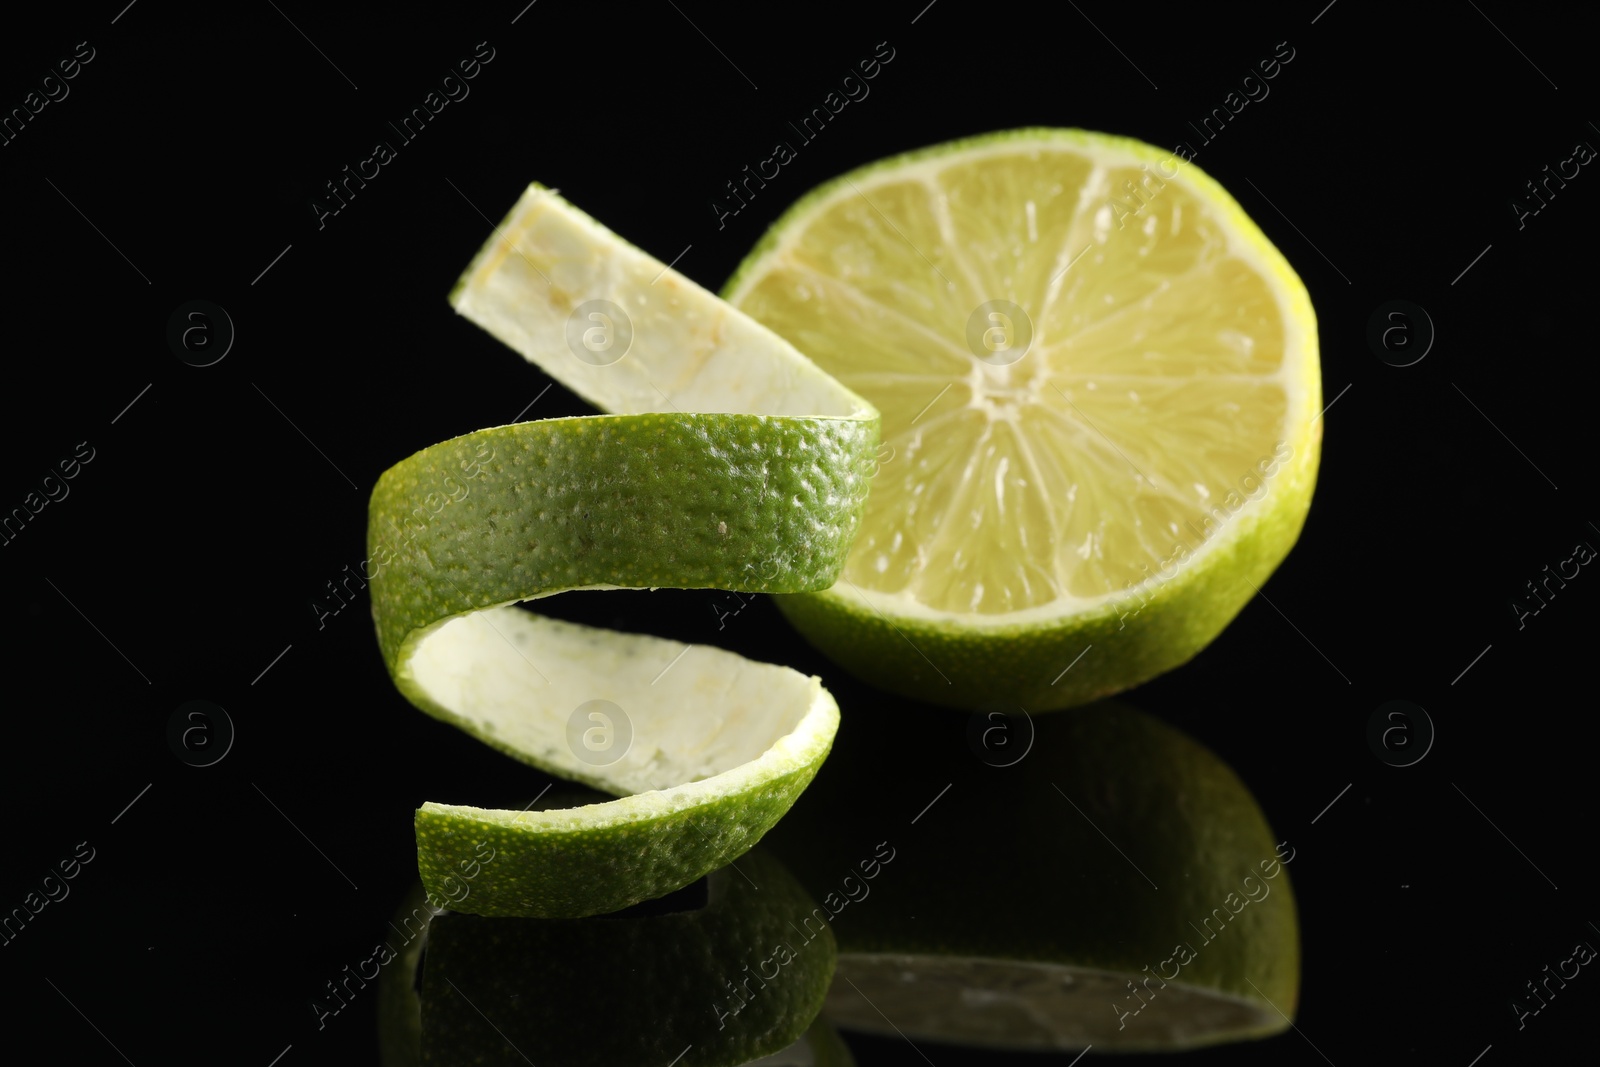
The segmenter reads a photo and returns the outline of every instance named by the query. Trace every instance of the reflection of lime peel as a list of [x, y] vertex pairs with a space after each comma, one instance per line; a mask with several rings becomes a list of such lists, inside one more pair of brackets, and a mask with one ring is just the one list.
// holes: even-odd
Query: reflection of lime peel
[[[545, 189], [533, 185], [481, 250], [451, 297], [458, 310], [613, 416], [543, 420], [484, 430], [425, 449], [381, 475], [370, 505], [369, 546], [381, 548], [395, 517], [422, 511], [431, 518], [400, 557], [374, 574], [371, 587], [380, 648], [400, 691], [417, 706], [525, 762], [626, 799], [564, 812], [497, 811], [429, 803], [415, 815], [420, 871], [431, 890], [464, 860], [471, 842], [489, 841], [501, 856], [461, 906], [481, 914], [571, 916], [610, 911], [672, 891], [742, 854], [784, 813], [827, 755], [838, 710], [817, 679], [717, 650], [557, 622], [513, 608], [514, 603], [572, 589], [684, 587], [786, 592], [825, 588], [835, 580], [859, 522], [877, 440], [877, 413], [775, 334], [620, 239]], [[626, 320], [627, 357], [604, 365], [567, 350], [572, 309], [586, 301], [608, 301]], [[575, 708], [608, 701], [626, 718], [627, 734], [589, 735], [624, 750], [612, 761], [571, 740], [566, 727]], [[472, 492], [435, 513], [426, 506], [441, 479], [484, 455]]]
[[[758, 849], [706, 878], [704, 906], [653, 914], [632, 913], [576, 920], [485, 920], [472, 916], [444, 915], [430, 926], [426, 960], [420, 976], [424, 1062], [593, 1065], [678, 1063], [680, 1067], [732, 1067], [767, 1054], [797, 1055], [791, 1047], [820, 1011], [837, 954], [829, 931], [766, 981], [740, 1013], [718, 1019], [711, 1006], [726, 995], [728, 974], [752, 949], [790, 936], [787, 919], [811, 905], [807, 895], [782, 866]], [[595, 1025], [596, 1005], [626, 1006], [626, 1025]], [[816, 1065], [837, 1062], [824, 1039], [811, 1048]]]
[[[787, 924], [801, 942], [798, 951], [787, 934], [773, 944], [765, 957], [758, 959], [753, 973], [747, 961], [737, 975], [724, 981], [731, 997], [712, 1005], [720, 1023], [738, 1015], [759, 993], [766, 981], [771, 981], [805, 951], [812, 941], [827, 934], [826, 945], [832, 946], [832, 923], [849, 903], [865, 901], [871, 893], [865, 884], [879, 875], [895, 856], [895, 851], [891, 846], [887, 857], [882, 853], [888, 842], [879, 842], [872, 858], [857, 862], [861, 872], [858, 878], [854, 871], [840, 879], [839, 888], [844, 890], [844, 898], [835, 889], [827, 892], [820, 903], [799, 919], [798, 926], [791, 917]], [[767, 965], [773, 965], [773, 974], [767, 975]], [[853, 882], [860, 891], [860, 895], [849, 886]]]

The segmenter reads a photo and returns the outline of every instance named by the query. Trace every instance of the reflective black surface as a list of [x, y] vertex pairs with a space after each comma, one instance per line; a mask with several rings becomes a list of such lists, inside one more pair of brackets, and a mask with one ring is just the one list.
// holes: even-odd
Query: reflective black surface
[[[4, 145], [0, 144], [8, 255], [6, 525], [0, 568], [9, 613], [1, 966], [13, 1039], [70, 1063], [378, 1063], [383, 941], [416, 876], [411, 814], [424, 801], [520, 806], [550, 780], [423, 715], [399, 697], [380, 662], [362, 582], [367, 493], [380, 471], [419, 448], [488, 425], [589, 409], [449, 310], [444, 294], [528, 180], [544, 182], [695, 281], [717, 288], [781, 210], [815, 184], [875, 158], [968, 134], [1035, 124], [1105, 129], [1169, 147], [1185, 141], [1300, 271], [1320, 318], [1326, 431], [1318, 490], [1300, 545], [1229, 629], [1190, 664], [1127, 695], [1131, 705], [1202, 743], [1239, 776], [1279, 841], [1288, 841], [1303, 969], [1293, 1030], [1183, 1057], [1213, 1063], [1529, 1062], [1581, 1047], [1600, 987], [1575, 945], [1600, 945], [1593, 866], [1592, 546], [1600, 546], [1592, 470], [1590, 259], [1600, 187], [1575, 144], [1598, 146], [1587, 38], [1565, 14], [1473, 5], [1432, 15], [1352, 3], [1219, 11], [1067, 6], [1047, 25], [1033, 9], [943, 1], [897, 8], [586, 7], [547, 2], [420, 17], [381, 7], [344, 15], [274, 4], [192, 16], [152, 3], [7, 15]], [[837, 917], [869, 936], [903, 913], [941, 862], [981, 886], [949, 936], [977, 941], [1003, 930], [1045, 945], [1075, 921], [970, 870], [1019, 828], [1034, 841], [1082, 833], [1080, 813], [1029, 802], [991, 836], [972, 817], [1050, 754], [1035, 748], [1018, 764], [965, 713], [913, 707], [848, 678], [798, 639], [768, 599], [668, 590], [571, 595], [540, 606], [565, 618], [721, 646], [822, 676], [846, 716], [839, 740], [875, 735], [859, 796], [832, 762], [807, 794], [770, 849], [814, 898], [889, 841], [897, 856]], [[726, 191], [882, 41], [896, 58], [734, 214]], [[592, 995], [567, 987], [566, 1042], [682, 1027], [590, 973]], [[900, 1035], [842, 1033], [859, 1064], [1070, 1063], [1078, 1053], [1007, 1054]], [[464, 61], [493, 53], [417, 135], [386, 134]], [[1205, 863], [1131, 838], [1100, 842], [1134, 859], [1202, 870]], [[332, 211], [326, 185], [359, 171], [386, 137], [394, 154]], [[1295, 54], [1269, 82], [1245, 77], [1282, 42]], [[1018, 864], [1017, 880], [1073, 861], [1056, 853]], [[755, 943], [730, 969], [770, 957]]]

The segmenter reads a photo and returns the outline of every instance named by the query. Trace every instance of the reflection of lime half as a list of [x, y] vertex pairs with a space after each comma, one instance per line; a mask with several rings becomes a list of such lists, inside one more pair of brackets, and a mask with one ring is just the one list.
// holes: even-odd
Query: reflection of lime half
[[858, 676], [895, 692], [951, 706], [974, 707], [998, 690], [1032, 710], [1065, 707], [1127, 688], [1188, 660], [1222, 631], [1289, 551], [1305, 519], [1317, 470], [1321, 431], [1317, 331], [1310, 299], [1295, 273], [1226, 191], [1191, 163], [1132, 140], [1073, 130], [1021, 130], [955, 142], [874, 163], [819, 187], [787, 211], [728, 283], [724, 293], [882, 411], [884, 447], [863, 524], [839, 583], [827, 591], [779, 598], [779, 605], [808, 639]]
[[608, 912], [672, 891], [745, 852], [781, 816], [824, 759], [837, 721], [837, 706], [816, 679], [707, 648], [561, 623], [520, 610], [515, 603], [573, 589], [677, 587], [782, 592], [824, 588], [835, 580], [857, 527], [876, 441], [877, 413], [770, 331], [614, 235], [545, 189], [531, 187], [478, 255], [452, 295], [456, 309], [598, 405], [618, 414], [523, 423], [480, 431], [423, 450], [382, 474], [371, 496], [368, 539], [373, 607], [381, 650], [399, 690], [421, 709], [528, 763], [625, 798], [565, 812], [516, 812], [427, 803], [416, 815], [422, 880], [437, 897], [452, 897], [447, 880], [471, 878], [471, 894], [453, 907], [481, 914], [575, 916]]
[[[484, 918], [446, 913], [429, 924], [420, 985], [395, 962], [395, 989], [421, 989], [410, 1002], [420, 1023], [420, 1063], [447, 1066], [536, 1063], [541, 1067], [670, 1064], [728, 1067], [738, 1064], [828, 1065], [846, 1063], [838, 1037], [825, 1025], [814, 1026], [833, 969], [836, 951], [830, 930], [816, 923], [797, 934], [797, 928], [815, 905], [785, 869], [759, 849], [707, 878], [701, 899], [693, 899], [698, 885], [643, 912], [573, 920]], [[399, 1025], [388, 1047], [397, 1051], [415, 1031]]]
[[[1028, 729], [1036, 731], [1030, 753], [1009, 767], [986, 765], [967, 748], [966, 722], [894, 714], [849, 719], [818, 782], [769, 840], [820, 900], [834, 893], [841, 958], [826, 1011], [841, 1027], [995, 1047], [1145, 1050], [1185, 1048], [1277, 1033], [1297, 1009], [1300, 941], [1293, 895], [1281, 852], [1258, 806], [1233, 771], [1193, 740], [1136, 709], [1104, 703], [1040, 719], [993, 720], [1017, 744]], [[873, 853], [873, 840], [886, 839], [894, 857], [867, 883], [853, 867]], [[937, 800], [910, 826], [919, 806], [938, 794]], [[840, 827], [861, 827], [855, 843]]]

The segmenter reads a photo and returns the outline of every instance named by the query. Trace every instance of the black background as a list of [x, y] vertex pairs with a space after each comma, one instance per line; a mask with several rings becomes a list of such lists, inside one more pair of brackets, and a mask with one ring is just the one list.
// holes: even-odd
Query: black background
[[[1305, 965], [1297, 1031], [1192, 1057], [1212, 1063], [1527, 1062], [1577, 1045], [1600, 990], [1588, 968], [1520, 1031], [1510, 1001], [1580, 941], [1600, 944], [1594, 880], [1592, 635], [1600, 581], [1584, 571], [1520, 627], [1510, 601], [1581, 542], [1600, 545], [1593, 491], [1593, 252], [1600, 180], [1587, 165], [1521, 226], [1511, 201], [1582, 141], [1598, 146], [1590, 38], [1564, 16], [1510, 3], [1228, 6], [1069, 4], [1053, 10], [956, 0], [716, 9], [693, 3], [496, 5], [420, 17], [381, 6], [334, 15], [300, 4], [251, 3], [198, 15], [116, 0], [5, 20], [0, 105], [8, 111], [83, 40], [95, 56], [0, 154], [7, 279], [6, 442], [0, 508], [9, 511], [84, 440], [95, 459], [0, 552], [7, 616], [2, 910], [9, 911], [84, 840], [96, 858], [0, 955], [10, 1030], [77, 1064], [247, 1063], [376, 1063], [371, 998], [318, 1026], [307, 1002], [344, 966], [364, 958], [416, 871], [410, 812], [426, 799], [495, 805], [537, 792], [544, 778], [413, 710], [382, 669], [365, 598], [320, 623], [311, 602], [363, 556], [367, 493], [380, 471], [422, 446], [519, 416], [549, 381], [446, 305], [453, 280], [529, 180], [541, 181], [698, 282], [716, 289], [780, 211], [814, 184], [888, 154], [999, 128], [1072, 125], [1198, 149], [1196, 162], [1231, 191], [1305, 279], [1319, 318], [1327, 418], [1320, 483], [1301, 542], [1256, 601], [1197, 660], [1131, 694], [1131, 701], [1204, 740], [1250, 784], [1278, 835], [1294, 843]], [[848, 718], [886, 702], [808, 649], [763, 598], [718, 631], [714, 592], [576, 594], [550, 608], [570, 618], [712, 643], [823, 675]], [[711, 201], [885, 40], [895, 59], [745, 210], [720, 228]], [[484, 40], [495, 58], [423, 132], [320, 229], [309, 202]], [[1370, 713], [1393, 698], [1425, 707], [1438, 734], [1425, 760], [1404, 769], [1380, 763], [1365, 739]], [[186, 767], [167, 746], [168, 717], [193, 698], [224, 706], [238, 733], [216, 766]], [[237, 337], [219, 364], [187, 366], [165, 341], [169, 315], [196, 298], [225, 307]], [[1369, 317], [1396, 298], [1425, 307], [1438, 336], [1422, 362], [1394, 368], [1367, 344]], [[1282, 42], [1295, 57], [1209, 145], [1190, 129]], [[995, 1062], [993, 1056], [872, 1038], [856, 1045], [862, 1063]], [[587, 412], [556, 385], [523, 418]], [[965, 715], [928, 711], [928, 727], [964, 745]], [[596, 1024], [626, 1022], [627, 1007], [596, 999]]]

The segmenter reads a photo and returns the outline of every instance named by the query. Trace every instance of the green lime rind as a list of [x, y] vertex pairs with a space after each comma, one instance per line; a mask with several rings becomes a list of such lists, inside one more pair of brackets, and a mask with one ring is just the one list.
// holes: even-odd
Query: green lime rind
[[724, 778], [578, 809], [543, 812], [498, 811], [427, 803], [414, 815], [419, 869], [424, 885], [453, 910], [488, 916], [578, 917], [607, 914], [671, 892], [743, 855], [773, 827], [810, 783], [830, 748], [832, 728], [814, 739], [810, 752], [799, 752], [795, 769], [782, 770], [791, 760], [765, 759], [769, 765], [745, 765]]
[[481, 430], [422, 450], [380, 475], [369, 504], [368, 554], [376, 570], [370, 583], [380, 649], [404, 691], [409, 654], [430, 629], [457, 615], [581, 588], [710, 588], [756, 592], [788, 592], [825, 588], [836, 580], [858, 526], [877, 442], [876, 421], [711, 414], [666, 413], [553, 419]]
[[446, 913], [430, 924], [420, 992], [421, 1064], [527, 1064], [597, 1067], [678, 1063], [682, 1067], [734, 1067], [781, 1051], [805, 1036], [820, 1012], [834, 970], [836, 951], [831, 930], [812, 927], [809, 939], [795, 930], [815, 904], [781, 864], [759, 849], [708, 876], [705, 907], [663, 914], [629, 914], [573, 920], [483, 918]]
[[[1239, 775], [1196, 740], [1136, 708], [1109, 701], [1030, 720], [1002, 701], [988, 704], [1011, 713], [959, 715], [919, 708], [848, 720], [818, 781], [765, 843], [833, 911], [841, 958], [827, 1013], [841, 1028], [890, 1033], [882, 1015], [911, 1038], [1019, 1048], [1083, 1048], [1132, 1051], [1196, 1047], [1265, 1036], [1286, 1030], [1298, 1007], [1301, 959], [1298, 914], [1289, 872], [1295, 846], [1277, 836]], [[911, 827], [905, 821], [933, 799]]]
[[[545, 188], [533, 185], [507, 214], [450, 295], [457, 311], [611, 415], [546, 420], [480, 430], [425, 449], [380, 475], [369, 504], [369, 583], [380, 650], [398, 689], [417, 707], [521, 761], [622, 798], [562, 812], [517, 812], [428, 803], [415, 814], [419, 870], [428, 891], [476, 914], [575, 917], [610, 912], [682, 887], [748, 850], [781, 817], [827, 756], [838, 708], [817, 679], [713, 649], [558, 622], [516, 609], [515, 604], [569, 590], [672, 587], [778, 592], [825, 588], [836, 580], [859, 525], [878, 439], [879, 414], [768, 329], [636, 248]], [[470, 897], [450, 892], [464, 877], [472, 882]]]
[[890, 678], [894, 692], [945, 707], [978, 707], [996, 692], [995, 679], [1006, 679], [1006, 694], [1031, 712], [1048, 712], [1083, 705], [1121, 692], [1182, 666], [1208, 647], [1259, 592], [1296, 543], [1303, 528], [1317, 474], [1318, 458], [1314, 449], [1308, 459], [1278, 473], [1274, 480], [1286, 503], [1274, 509], [1241, 514], [1216, 535], [1202, 560], [1174, 568], [1174, 580], [1153, 582], [1088, 614], [1068, 616], [1055, 621], [955, 628], [901, 616], [886, 617], [886, 606], [846, 585], [773, 598], [780, 611], [805, 638], [852, 675], [883, 687]]
[[[1245, 507], [1204, 544], [1199, 558], [1176, 554], [1170, 574], [1163, 568], [1143, 584], [1082, 611], [1054, 619], [1037, 615], [1013, 621], [1004, 616], [923, 617], [898, 610], [895, 600], [842, 582], [830, 589], [774, 598], [777, 606], [808, 641], [857, 678], [904, 696], [955, 709], [979, 706], [999, 689], [1034, 713], [1073, 707], [1124, 691], [1187, 663], [1221, 634], [1288, 555], [1302, 532], [1317, 479], [1323, 431], [1318, 331], [1310, 296], [1288, 262], [1227, 190], [1192, 162], [1177, 161], [1187, 182], [1281, 287], [1287, 301], [1288, 328], [1298, 339], [1304, 389], [1290, 415], [1300, 435], [1284, 443], [1292, 450], [1270, 481], [1264, 507]], [[875, 161], [809, 190], [771, 225], [720, 290], [737, 307], [785, 243], [835, 198], [866, 195], [875, 179], [892, 176], [915, 165], [1008, 145], [1053, 145], [1114, 153], [1119, 158], [1156, 167], [1176, 162], [1173, 153], [1130, 138], [1079, 129], [1021, 128], [958, 139]]]
[[[482, 431], [432, 447], [385, 473], [372, 495], [370, 556], [379, 567], [370, 584], [381, 647], [398, 688], [417, 707], [536, 767], [619, 795], [637, 785], [557, 753], [522, 748], [467, 700], [446, 703], [419, 679], [413, 666], [423, 642], [445, 621], [496, 607], [513, 614], [491, 624], [499, 637], [517, 633], [520, 613], [503, 605], [575, 588], [676, 586], [771, 591], [826, 587], [839, 572], [866, 491], [861, 466], [873, 454], [874, 424], [848, 420], [666, 414], [549, 420]], [[816, 684], [820, 729], [804, 748], [746, 766], [748, 773], [679, 791], [656, 779], [650, 800], [615, 812], [590, 805], [583, 820], [428, 803], [415, 814], [419, 870], [428, 889], [440, 897], [485, 841], [508, 858], [488, 866], [469, 901], [455, 906], [481, 914], [563, 916], [602, 914], [669, 892], [742, 854], [782, 816], [825, 758], [837, 709]], [[537, 672], [542, 650], [490, 640], [480, 656], [528, 657]], [[553, 709], [562, 714], [601, 692], [597, 679]], [[585, 632], [600, 643], [605, 633], [548, 621], [543, 637]], [[708, 450], [722, 460], [706, 468]]]

